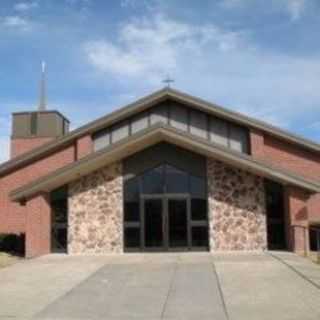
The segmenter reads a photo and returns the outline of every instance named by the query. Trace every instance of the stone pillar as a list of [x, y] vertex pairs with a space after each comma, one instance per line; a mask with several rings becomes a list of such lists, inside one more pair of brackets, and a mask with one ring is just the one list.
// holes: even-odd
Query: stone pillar
[[49, 194], [41, 194], [37, 195], [27, 201], [26, 206], [27, 206], [26, 233], [26, 257], [30, 258], [50, 253], [51, 249], [51, 210], [49, 200]]
[[217, 251], [246, 250], [263, 250], [267, 248], [266, 229], [266, 214], [265, 195], [263, 178], [257, 176], [245, 171], [231, 167], [219, 161], [212, 159], [207, 160], [208, 197], [209, 209], [208, 208], [209, 220], [209, 229], [210, 251]]
[[308, 254], [309, 248], [308, 216], [308, 204], [309, 194], [301, 189], [294, 187], [287, 186], [285, 190], [285, 194], [286, 222], [286, 229], [287, 241], [288, 249], [294, 252], [305, 255]]
[[73, 182], [69, 186], [69, 219], [68, 242], [68, 252], [71, 254], [98, 254], [121, 253], [123, 250], [123, 190], [122, 167], [121, 163], [115, 163], [91, 173]]

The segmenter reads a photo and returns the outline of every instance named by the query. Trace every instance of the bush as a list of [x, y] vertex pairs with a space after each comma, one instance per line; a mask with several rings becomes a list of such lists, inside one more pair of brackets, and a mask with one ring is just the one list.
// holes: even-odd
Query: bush
[[0, 251], [3, 251], [12, 253], [20, 255], [24, 255], [25, 249], [25, 235], [23, 234], [15, 235], [17, 234], [0, 234]]

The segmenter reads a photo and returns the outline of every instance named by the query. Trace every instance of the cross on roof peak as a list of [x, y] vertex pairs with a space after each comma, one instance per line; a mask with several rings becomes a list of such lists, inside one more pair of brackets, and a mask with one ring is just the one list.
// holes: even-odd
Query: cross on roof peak
[[173, 83], [176, 81], [173, 79], [169, 77], [171, 76], [167, 75], [166, 77], [162, 82], [166, 84], [167, 85], [165, 86], [169, 88], [171, 84], [172, 83]]

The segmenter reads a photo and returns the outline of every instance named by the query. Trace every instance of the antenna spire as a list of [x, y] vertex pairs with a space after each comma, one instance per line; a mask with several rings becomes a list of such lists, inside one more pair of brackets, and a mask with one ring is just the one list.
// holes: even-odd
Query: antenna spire
[[41, 67], [41, 75], [40, 90], [40, 94], [38, 110], [41, 111], [45, 111], [46, 109], [46, 104], [47, 100], [46, 93], [46, 63], [43, 61], [42, 60]]

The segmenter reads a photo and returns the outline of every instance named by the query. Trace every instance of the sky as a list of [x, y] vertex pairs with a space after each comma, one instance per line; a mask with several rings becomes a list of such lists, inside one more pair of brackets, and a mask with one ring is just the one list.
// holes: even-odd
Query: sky
[[12, 112], [35, 110], [38, 104], [41, 61], [46, 60], [48, 108], [58, 110], [69, 118], [73, 129], [110, 112], [164, 86], [163, 80], [168, 75], [175, 80], [174, 88], [267, 122], [315, 141], [320, 141], [320, 0], [95, 0], [32, 0], [26, 1], [0, 0], [0, 163], [8, 159]]

